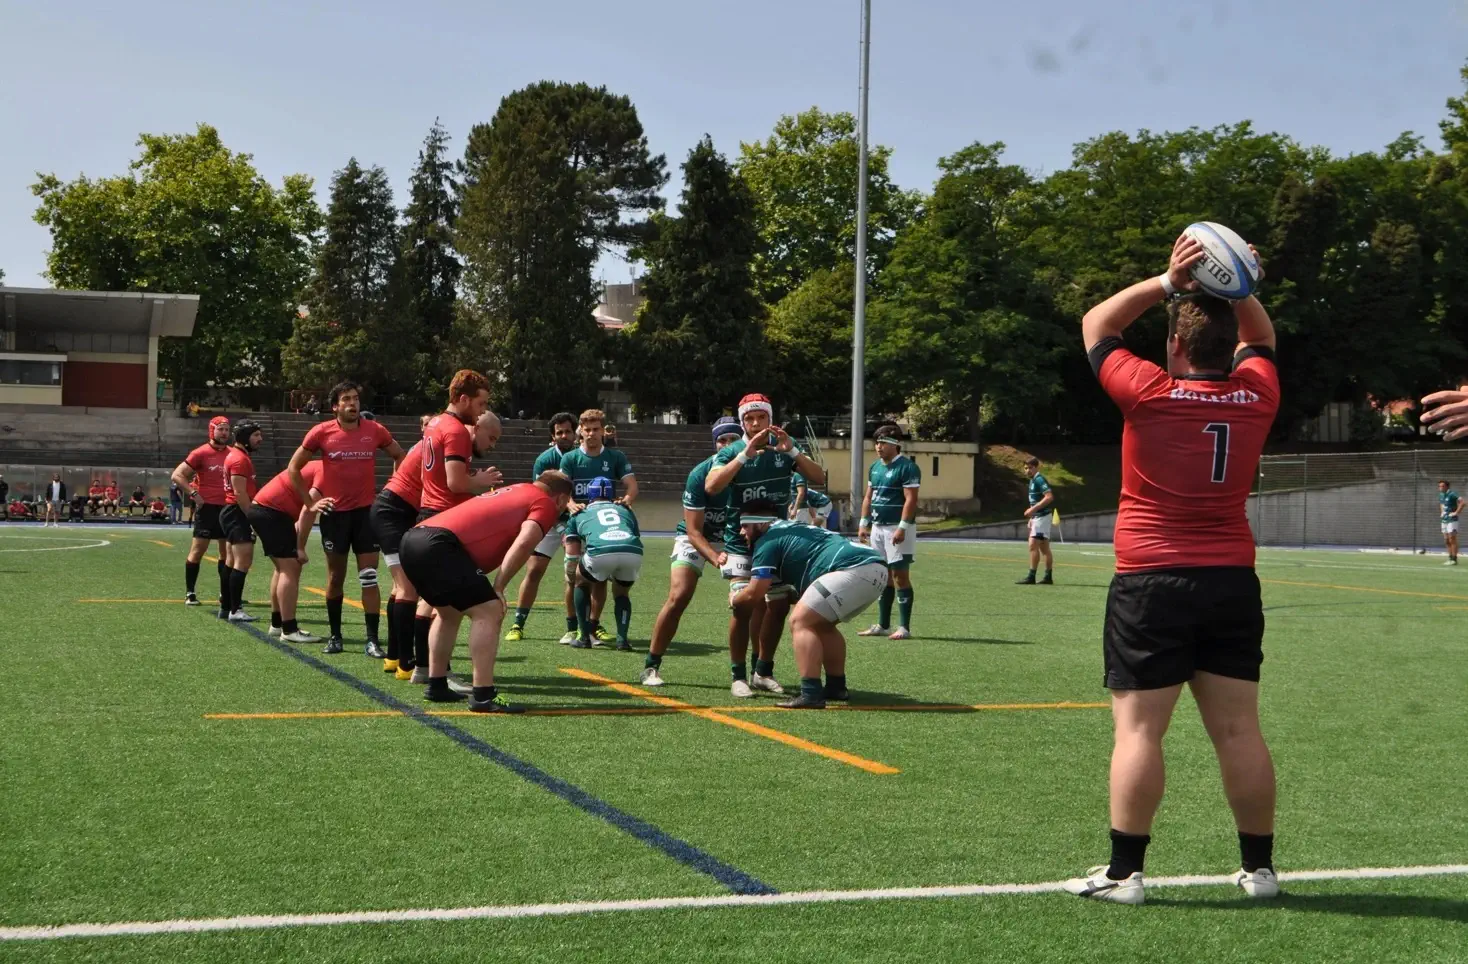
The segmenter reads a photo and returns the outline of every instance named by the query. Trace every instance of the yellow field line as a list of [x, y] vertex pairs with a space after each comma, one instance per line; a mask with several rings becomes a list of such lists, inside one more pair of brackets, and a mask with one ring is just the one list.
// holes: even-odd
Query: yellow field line
[[685, 711], [694, 716], [725, 725], [878, 775], [892, 775], [901, 772], [896, 768], [815, 743], [775, 729], [732, 717], [715, 710], [703, 708], [651, 693], [640, 687], [622, 683], [577, 668], [560, 668], [561, 672], [577, 678], [597, 683], [614, 691], [644, 699], [657, 705]]
[[[1451, 594], [1398, 590], [1375, 587], [1309, 582], [1278, 579], [1261, 578], [1261, 584], [1324, 589], [1426, 598], [1446, 599], [1468, 601], [1468, 596]], [[1014, 563], [1016, 560], [997, 557], [940, 552], [935, 551], [928, 554], [975, 561], [999, 562]], [[1100, 571], [1114, 571], [1113, 567], [1098, 566], [1084, 563], [1057, 562], [1056, 569], [1069, 568], [1088, 569]]]
[[76, 600], [79, 603], [86, 603], [93, 604], [100, 603], [104, 604], [121, 603], [142, 603], [153, 604], [170, 603], [177, 604], [181, 601], [177, 599], [109, 598], [85, 598]]
[[[829, 705], [827, 709], [854, 712], [966, 712], [1089, 709], [1106, 709], [1110, 704], [1098, 702], [1056, 702], [1051, 703], [977, 704], [895, 704], [891, 705], [863, 704]], [[766, 704], [731, 706], [701, 707], [690, 704], [676, 707], [662, 706], [636, 707], [582, 707], [527, 709], [525, 715], [549, 716], [606, 715], [659, 715], [692, 714], [702, 710], [724, 713], [782, 713], [795, 712]], [[404, 715], [397, 711], [383, 710], [379, 711], [321, 711], [205, 714], [203, 718], [213, 720], [295, 720], [388, 717]], [[431, 715], [454, 716], [478, 716], [470, 711], [426, 711]]]
[[155, 545], [170, 549], [174, 548], [173, 544], [159, 540], [147, 540]]
[[[348, 605], [361, 610], [364, 606], [358, 601], [343, 596], [343, 602]], [[309, 592], [322, 597], [326, 597], [326, 590], [315, 587], [304, 587]]]

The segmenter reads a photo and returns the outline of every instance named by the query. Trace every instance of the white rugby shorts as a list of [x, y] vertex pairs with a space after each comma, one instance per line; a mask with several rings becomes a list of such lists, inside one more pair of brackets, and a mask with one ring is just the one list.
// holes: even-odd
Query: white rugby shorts
[[799, 602], [834, 624], [847, 621], [861, 614], [888, 588], [889, 570], [882, 562], [872, 562], [850, 569], [830, 572], [816, 579], [802, 596]]
[[549, 559], [553, 558], [562, 541], [562, 537], [565, 530], [564, 524], [558, 523], [551, 528], [533, 550], [533, 554]]
[[1444, 535], [1457, 533], [1459, 525], [1458, 520], [1452, 520], [1441, 522], [1441, 530]]
[[1050, 540], [1052, 527], [1052, 517], [1050, 513], [1042, 511], [1029, 518], [1028, 534], [1030, 539], [1037, 539]]
[[[889, 565], [914, 558], [917, 539], [917, 531], [915, 523], [901, 523], [892, 525], [873, 525], [870, 534], [870, 546], [878, 552]], [[903, 542], [899, 543], [893, 542], [893, 537], [900, 527], [904, 532]]]
[[639, 577], [644, 557], [641, 553], [618, 552], [594, 554], [588, 553], [584, 554], [581, 560], [581, 568], [596, 582], [606, 582], [612, 580], [627, 584], [635, 583]]
[[[700, 576], [707, 562], [703, 556], [692, 543], [686, 535], [680, 534], [675, 537], [671, 558], [673, 566], [684, 566], [694, 569]], [[714, 548], [719, 548], [715, 544]]]

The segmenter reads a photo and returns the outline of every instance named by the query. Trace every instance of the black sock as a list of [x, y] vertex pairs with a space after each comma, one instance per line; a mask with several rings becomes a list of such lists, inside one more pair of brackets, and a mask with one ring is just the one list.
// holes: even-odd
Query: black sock
[[574, 616], [567, 616], [566, 619], [567, 632], [574, 633], [578, 631], [578, 619]]
[[810, 678], [802, 677], [800, 681], [801, 696], [815, 700], [824, 700], [824, 690], [822, 681], [819, 677], [815, 678]]
[[390, 595], [386, 605], [388, 639], [387, 644], [387, 660], [399, 660], [397, 607], [398, 603], [396, 597]]
[[290, 620], [283, 620], [281, 625], [282, 635], [291, 635], [299, 631], [298, 621], [294, 619]]
[[221, 607], [230, 600], [229, 584], [229, 578], [228, 573], [231, 571], [222, 559], [217, 564], [217, 570], [220, 582], [220, 589]]
[[432, 695], [447, 695], [449, 692], [447, 676], [429, 678], [426, 693]]
[[1251, 873], [1260, 869], [1273, 869], [1272, 858], [1273, 834], [1257, 835], [1239, 832], [1238, 836], [1240, 847], [1242, 869]]
[[491, 685], [487, 686], [472, 686], [472, 697], [475, 702], [487, 702], [493, 700], [497, 692], [496, 685]]
[[1030, 568], [1028, 571], [1028, 578], [1033, 579], [1035, 578], [1037, 570], [1036, 568]]
[[271, 617], [271, 627], [279, 630], [282, 626], [282, 618], [279, 610], [272, 610]]
[[1110, 880], [1123, 880], [1132, 874], [1143, 870], [1146, 849], [1150, 841], [1150, 835], [1139, 835], [1123, 833], [1112, 828], [1110, 835], [1112, 850], [1109, 864], [1106, 874]]
[[529, 608], [517, 607], [515, 611], [513, 623], [515, 627], [523, 628], [528, 618], [530, 612]]
[[662, 655], [649, 653], [645, 659], [645, 668], [660, 668], [662, 660]]
[[846, 690], [846, 677], [842, 675], [827, 674], [826, 680], [825, 691], [828, 694], [840, 693]]
[[415, 616], [413, 632], [415, 659], [415, 665], [427, 668], [429, 664], [429, 637], [432, 624], [432, 617]]
[[186, 576], [186, 593], [195, 595], [198, 576], [201, 568], [199, 563], [194, 563], [186, 562], [185, 568]]
[[774, 660], [769, 660], [760, 659], [756, 661], [756, 670], [759, 676], [772, 677], [774, 672]]
[[326, 599], [326, 605], [328, 616], [330, 637], [341, 637], [343, 599], [339, 597], [334, 599], [330, 598]]
[[746, 680], [746, 668], [742, 661], [731, 663], [731, 673], [734, 680]]
[[374, 640], [378, 640], [380, 625], [380, 612], [366, 612], [364, 618], [368, 638]]
[[417, 665], [415, 656], [414, 641], [416, 613], [416, 601], [399, 600], [397, 609], [399, 648], [398, 656], [400, 669], [413, 670]]
[[247, 575], [246, 571], [231, 569], [230, 574], [231, 581], [229, 601], [232, 607], [231, 612], [239, 610], [242, 606], [243, 593]]

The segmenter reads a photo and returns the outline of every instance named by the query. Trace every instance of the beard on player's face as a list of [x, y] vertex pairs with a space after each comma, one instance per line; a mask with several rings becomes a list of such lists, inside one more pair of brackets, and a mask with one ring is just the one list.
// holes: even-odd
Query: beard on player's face
[[354, 392], [344, 394], [340, 396], [335, 407], [335, 412], [338, 418], [349, 422], [357, 420], [360, 412], [360, 397]]

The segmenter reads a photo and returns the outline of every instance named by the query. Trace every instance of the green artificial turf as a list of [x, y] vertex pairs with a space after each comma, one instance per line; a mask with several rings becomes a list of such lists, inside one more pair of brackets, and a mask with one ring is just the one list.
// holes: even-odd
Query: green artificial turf
[[[380, 702], [182, 601], [184, 533], [88, 527], [85, 531], [0, 527], [0, 599], [10, 672], [0, 719], [10, 737], [0, 758], [0, 926], [725, 894], [717, 881], [407, 717], [215, 720], [205, 714], [382, 711]], [[1051, 881], [1104, 862], [1109, 715], [1103, 707], [926, 711], [730, 712], [726, 715], [900, 771], [881, 775], [694, 714], [447, 717], [455, 727], [781, 891]], [[1278, 907], [1254, 907], [1229, 888], [1156, 889], [1143, 909], [1091, 905], [1060, 895], [602, 914], [575, 918], [350, 926], [225, 934], [117, 937], [0, 945], [3, 960], [919, 960], [1253, 960], [1462, 960], [1468, 877], [1300, 883]], [[1263, 716], [1281, 778], [1277, 860], [1282, 870], [1468, 863], [1468, 824], [1461, 817], [1468, 574], [1431, 557], [1265, 551], [1259, 560], [1268, 617]], [[913, 641], [850, 639], [852, 702], [877, 706], [1102, 703], [1099, 633], [1111, 555], [1106, 547], [1056, 546], [1058, 586], [1014, 586], [1026, 567], [1021, 546], [921, 542]], [[634, 654], [560, 647], [559, 587], [548, 577], [522, 643], [502, 645], [498, 680], [507, 697], [535, 709], [646, 709], [651, 701], [561, 672], [572, 667], [635, 685], [652, 621], [667, 589], [666, 540], [650, 539], [644, 578], [634, 590]], [[1210, 746], [1186, 697], [1168, 739], [1169, 784], [1146, 867], [1149, 875], [1229, 873], [1239, 859]], [[657, 696], [699, 706], [730, 707], [724, 585], [707, 575], [662, 670], [669, 683]], [[347, 654], [305, 653], [417, 706], [421, 688], [394, 680], [361, 653], [362, 613], [346, 610]], [[323, 634], [321, 598], [305, 594], [302, 624]], [[778, 678], [796, 684], [787, 637], [776, 664]], [[268, 569], [256, 567], [245, 597], [264, 600]], [[207, 563], [198, 584], [207, 603], [217, 583]], [[314, 557], [305, 585], [326, 584]], [[83, 603], [99, 597], [167, 602]], [[108, 546], [35, 552], [105, 540]]]

